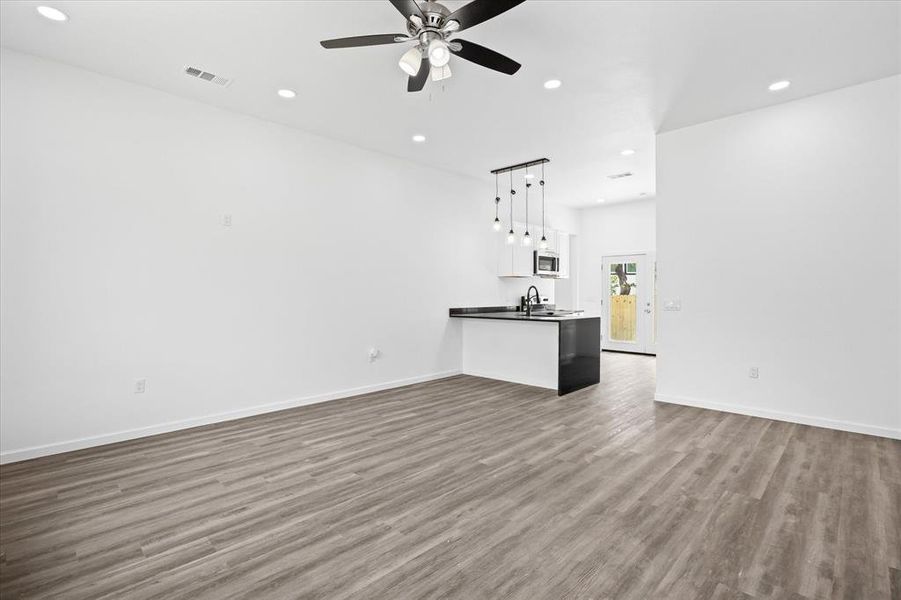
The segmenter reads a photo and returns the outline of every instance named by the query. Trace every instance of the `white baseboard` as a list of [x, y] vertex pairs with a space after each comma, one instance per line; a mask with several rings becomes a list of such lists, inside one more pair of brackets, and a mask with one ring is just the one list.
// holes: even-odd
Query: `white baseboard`
[[528, 377], [513, 375], [506, 373], [501, 374], [493, 371], [474, 369], [464, 369], [462, 374], [483, 378], [514, 383], [556, 391], [558, 388], [558, 383], [555, 378], [553, 382], [549, 380], [532, 377]]
[[697, 399], [688, 397], [663, 394], [655, 394], [655, 401], [739, 414], [813, 426], [895, 439], [901, 439], [901, 430], [846, 421], [842, 421], [778, 411], [769, 410]]
[[436, 380], [460, 374], [461, 370], [449, 370], [402, 379], [272, 403], [231, 411], [133, 429], [50, 444], [0, 452], [0, 465], [56, 454], [119, 442], [257, 415], [380, 391], [391, 389], [408, 385]]

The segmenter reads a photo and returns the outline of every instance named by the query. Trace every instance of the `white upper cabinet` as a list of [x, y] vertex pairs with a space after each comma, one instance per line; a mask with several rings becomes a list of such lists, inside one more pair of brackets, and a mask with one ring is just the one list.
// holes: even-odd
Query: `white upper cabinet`
[[[514, 223], [514, 228], [516, 235], [516, 242], [510, 246], [505, 243], [507, 235], [505, 231], [498, 233], [496, 243], [497, 253], [498, 277], [534, 277], [534, 262], [533, 253], [536, 249], [542, 234], [540, 225], [531, 225], [530, 232], [533, 242], [531, 246], [522, 246], [521, 240], [526, 226], [522, 223]], [[544, 234], [548, 242], [548, 251], [557, 253], [560, 257], [560, 277], [569, 277], [569, 234], [561, 231], [546, 229]]]
[[[516, 242], [510, 245], [506, 244], [507, 234], [502, 231], [497, 237], [498, 277], [529, 277], [533, 275], [533, 254], [534, 246], [522, 246], [521, 241], [525, 228], [524, 223], [514, 223], [514, 229], [516, 233]], [[530, 236], [534, 238], [534, 233], [530, 230]]]
[[559, 259], [559, 278], [569, 278], [570, 274], [570, 237], [568, 233], [561, 232], [557, 232], [556, 238], [557, 248], [556, 252], [558, 253]]
[[[533, 257], [534, 243], [530, 246], [522, 246], [521, 241], [521, 237], [519, 237], [516, 243], [512, 245], [513, 259], [513, 272], [515, 277], [530, 277], [534, 275], [533, 262]], [[530, 236], [533, 237], [531, 233], [530, 231]]]

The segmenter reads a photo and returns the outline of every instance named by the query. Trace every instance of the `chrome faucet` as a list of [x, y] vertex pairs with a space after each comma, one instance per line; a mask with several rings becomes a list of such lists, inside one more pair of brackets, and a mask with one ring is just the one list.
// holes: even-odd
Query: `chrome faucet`
[[531, 316], [532, 304], [533, 297], [531, 293], [534, 289], [534, 300], [536, 304], [540, 304], [541, 301], [540, 294], [536, 286], [532, 285], [527, 289], [526, 300], [526, 306], [527, 316], [530, 317]]

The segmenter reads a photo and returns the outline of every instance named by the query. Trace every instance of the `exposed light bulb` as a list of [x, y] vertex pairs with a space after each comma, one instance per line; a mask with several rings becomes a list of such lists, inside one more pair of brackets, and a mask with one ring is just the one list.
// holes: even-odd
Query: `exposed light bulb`
[[412, 77], [417, 75], [421, 66], [421, 52], [418, 46], [411, 48], [403, 54], [398, 64], [401, 69], [407, 74]]
[[544, 250], [548, 249], [548, 242], [545, 236], [542, 236], [541, 240], [540, 240], [538, 245], [539, 249]]
[[498, 232], [500, 231], [502, 226], [501, 222], [498, 217], [494, 221], [492, 226], [494, 231]]
[[428, 58], [432, 66], [437, 67], [444, 67], [449, 61], [450, 53], [447, 44], [442, 40], [436, 38], [429, 43], [428, 50]]
[[522, 245], [525, 246], [529, 246], [533, 243], [532, 242], [530, 235], [528, 231], [526, 231], [523, 236], [522, 241]]
[[508, 233], [506, 239], [506, 244], [511, 245], [515, 243], [516, 238], [513, 229], [511, 229]]

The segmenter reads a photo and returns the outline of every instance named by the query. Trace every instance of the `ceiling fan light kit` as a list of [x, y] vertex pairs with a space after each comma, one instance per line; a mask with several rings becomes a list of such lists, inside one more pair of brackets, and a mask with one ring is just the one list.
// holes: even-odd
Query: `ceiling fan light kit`
[[450, 78], [452, 74], [449, 64], [444, 66], [431, 69], [431, 75], [432, 81], [436, 81], [435, 82]]
[[449, 62], [450, 56], [450, 52], [448, 48], [448, 44], [441, 39], [436, 38], [429, 43], [428, 50], [429, 61], [432, 67], [443, 67]]
[[433, 82], [451, 78], [449, 63], [452, 54], [479, 65], [513, 76], [522, 65], [505, 56], [480, 45], [460, 39], [450, 39], [457, 33], [486, 21], [520, 4], [526, 0], [475, 0], [452, 12], [438, 2], [428, 1], [420, 3], [415, 0], [388, 0], [406, 19], [407, 34], [377, 34], [325, 40], [319, 43], [326, 49], [345, 48], [413, 42], [415, 46], [404, 53], [400, 59], [399, 66], [408, 76], [407, 91], [412, 92], [421, 91], [431, 72]]
[[411, 77], [415, 77], [417, 75], [421, 65], [421, 51], [417, 46], [404, 53], [399, 62], [400, 68]]

